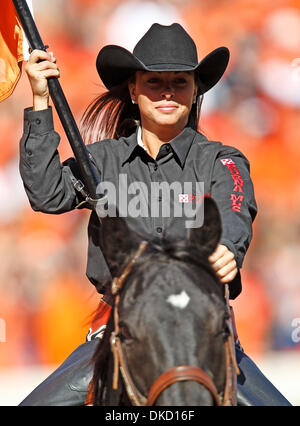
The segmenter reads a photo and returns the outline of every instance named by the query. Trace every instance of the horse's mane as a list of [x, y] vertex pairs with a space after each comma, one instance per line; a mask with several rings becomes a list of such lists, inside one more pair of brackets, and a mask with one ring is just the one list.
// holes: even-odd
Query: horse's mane
[[[176, 262], [181, 265], [189, 266], [189, 270], [199, 271], [200, 270], [211, 277], [209, 288], [209, 292], [217, 295], [223, 303], [224, 290], [208, 261], [207, 257], [207, 253], [201, 253], [201, 250], [189, 241], [183, 240], [172, 242], [166, 241], [159, 244], [149, 242], [148, 246], [145, 252], [135, 263], [126, 281], [137, 280], [141, 284], [138, 291], [142, 291], [142, 284], [145, 280], [146, 273], [150, 268], [155, 269], [155, 265], [159, 265], [166, 263]], [[107, 392], [111, 395], [111, 384], [109, 380], [110, 370], [110, 336], [114, 328], [114, 318], [111, 314], [104, 333], [104, 334], [98, 345], [93, 358], [94, 368], [94, 375], [91, 383], [92, 391], [92, 399], [94, 405], [106, 405], [107, 396]], [[111, 282], [107, 281], [104, 286], [107, 290], [105, 298], [112, 307], [112, 313], [114, 308], [115, 298], [111, 292]], [[117, 277], [119, 276], [132, 257], [132, 253], [127, 255], [124, 262], [118, 269]], [[98, 315], [102, 314], [100, 308]], [[118, 404], [119, 400], [114, 403]]]

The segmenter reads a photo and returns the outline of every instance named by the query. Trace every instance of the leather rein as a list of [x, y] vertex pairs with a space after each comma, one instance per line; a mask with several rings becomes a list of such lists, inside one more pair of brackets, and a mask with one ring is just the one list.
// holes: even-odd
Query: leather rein
[[216, 386], [210, 376], [203, 370], [199, 367], [186, 365], [174, 366], [162, 374], [155, 380], [150, 389], [147, 398], [140, 393], [136, 387], [130, 375], [126, 364], [119, 334], [119, 320], [118, 309], [120, 297], [119, 292], [123, 285], [126, 278], [131, 271], [134, 264], [147, 248], [148, 242], [142, 240], [137, 251], [123, 271], [120, 277], [115, 277], [112, 282], [112, 294], [116, 297], [114, 308], [114, 330], [111, 334], [110, 339], [111, 348], [114, 359], [113, 390], [118, 389], [119, 375], [120, 370], [124, 382], [128, 397], [133, 405], [138, 406], [152, 406], [160, 394], [168, 387], [174, 383], [181, 381], [196, 381], [205, 387], [210, 393], [216, 406], [224, 406], [237, 405], [236, 396], [236, 377], [239, 372], [235, 356], [233, 330], [229, 302], [229, 292], [228, 285], [225, 286], [225, 292], [226, 308], [228, 312], [228, 318], [225, 323], [229, 332], [224, 344], [225, 350], [226, 376], [224, 390], [219, 396]]

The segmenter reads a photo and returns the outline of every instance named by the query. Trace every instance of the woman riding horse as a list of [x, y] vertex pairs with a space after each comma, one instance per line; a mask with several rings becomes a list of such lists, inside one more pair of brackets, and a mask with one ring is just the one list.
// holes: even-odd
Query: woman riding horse
[[[186, 238], [187, 218], [174, 215], [163, 215], [161, 211], [169, 201], [160, 196], [152, 198], [142, 213], [137, 214], [129, 188], [139, 183], [144, 192], [149, 194], [155, 185], [191, 184], [189, 193], [182, 192], [173, 202], [172, 207], [190, 203], [195, 206], [198, 197], [212, 197], [218, 205], [222, 221], [222, 237], [219, 245], [209, 259], [212, 267], [222, 283], [229, 283], [230, 297], [234, 300], [241, 291], [240, 269], [252, 236], [252, 223], [256, 215], [256, 206], [247, 158], [237, 149], [207, 140], [197, 129], [203, 95], [217, 83], [225, 71], [229, 58], [229, 50], [224, 47], [217, 48], [198, 63], [195, 43], [180, 24], [167, 25], [153, 24], [137, 44], [132, 53], [119, 46], [106, 46], [98, 54], [96, 65], [101, 79], [108, 91], [97, 98], [86, 111], [83, 122], [85, 138], [102, 141], [86, 145], [100, 182], [107, 182], [119, 192], [117, 207], [130, 229], [144, 235], [150, 240], [160, 241]], [[84, 199], [74, 183], [81, 179], [78, 163], [73, 158], [61, 163], [57, 149], [59, 138], [53, 127], [52, 111], [49, 102], [47, 78], [60, 75], [53, 53], [36, 50], [31, 53], [26, 69], [33, 93], [33, 108], [25, 109], [24, 132], [21, 140], [20, 171], [32, 208], [37, 211], [56, 214], [85, 206]], [[21, 405], [79, 405], [85, 403], [88, 386], [92, 376], [91, 358], [110, 314], [109, 300], [105, 299], [106, 288], [103, 284], [114, 276], [114, 265], [108, 263], [107, 248], [102, 245], [103, 235], [99, 216], [94, 210], [91, 215], [88, 229], [89, 239], [87, 276], [103, 296], [99, 311], [104, 314], [94, 322], [86, 342], [73, 352], [67, 360], [23, 401]], [[236, 355], [241, 373], [238, 379], [238, 404], [243, 405], [290, 405], [287, 401], [263, 375], [237, 344]], [[202, 193], [196, 193], [203, 182]]]

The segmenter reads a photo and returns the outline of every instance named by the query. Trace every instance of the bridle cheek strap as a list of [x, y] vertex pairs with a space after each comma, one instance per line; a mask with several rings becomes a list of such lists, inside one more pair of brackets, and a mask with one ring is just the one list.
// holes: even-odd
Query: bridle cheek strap
[[111, 340], [111, 345], [114, 358], [113, 390], [118, 389], [119, 373], [120, 369], [126, 389], [128, 397], [129, 397], [133, 405], [138, 406], [142, 406], [146, 405], [147, 400], [138, 390], [134, 384], [128, 371], [124, 358], [120, 340], [120, 339], [112, 333]]
[[199, 383], [208, 389], [213, 398], [215, 405], [219, 406], [220, 404], [218, 395], [217, 390], [212, 380], [203, 370], [198, 367], [183, 365], [177, 366], [170, 369], [165, 372], [156, 379], [152, 385], [149, 392], [146, 406], [152, 406], [155, 402], [159, 395], [168, 387], [174, 383], [182, 381], [195, 381]]
[[119, 299], [119, 294], [117, 294], [115, 304], [114, 310], [114, 314], [115, 330], [111, 334], [110, 339], [111, 349], [113, 354], [114, 362], [113, 384], [113, 388], [115, 391], [118, 387], [119, 377], [119, 371], [120, 369], [123, 378], [127, 393], [133, 405], [137, 406], [141, 406], [145, 405], [147, 401], [145, 397], [140, 393], [134, 384], [129, 373], [124, 357], [120, 339], [119, 334], [119, 318], [118, 311]]

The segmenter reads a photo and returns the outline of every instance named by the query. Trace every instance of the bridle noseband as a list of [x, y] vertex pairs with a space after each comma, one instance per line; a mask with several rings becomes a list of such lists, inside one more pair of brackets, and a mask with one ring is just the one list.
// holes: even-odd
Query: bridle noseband
[[115, 277], [112, 282], [112, 294], [116, 296], [114, 307], [114, 324], [115, 328], [110, 337], [111, 350], [113, 351], [114, 361], [113, 390], [118, 389], [119, 371], [121, 372], [125, 385], [128, 397], [133, 405], [138, 406], [152, 406], [163, 391], [174, 383], [181, 381], [196, 381], [205, 387], [210, 393], [213, 399], [215, 405], [220, 406], [237, 405], [236, 396], [236, 377], [239, 372], [235, 356], [233, 332], [229, 303], [229, 292], [228, 285], [225, 285], [225, 294], [226, 306], [228, 317], [226, 324], [229, 334], [224, 344], [225, 348], [226, 375], [224, 391], [221, 397], [218, 394], [217, 388], [209, 375], [199, 367], [186, 365], [174, 366], [162, 374], [155, 380], [150, 389], [147, 398], [142, 395], [136, 387], [130, 375], [125, 361], [119, 334], [119, 322], [118, 307], [120, 298], [119, 291], [122, 287], [126, 278], [130, 273], [135, 262], [147, 248], [148, 242], [142, 240], [137, 251], [123, 271], [120, 277]]
[[150, 389], [148, 396], [147, 405], [152, 406], [155, 402], [159, 395], [168, 387], [174, 383], [181, 381], [195, 381], [203, 385], [209, 391], [213, 398], [215, 404], [219, 406], [219, 399], [216, 387], [211, 378], [200, 368], [186, 365], [182, 365], [171, 368], [162, 374], [155, 380]]

